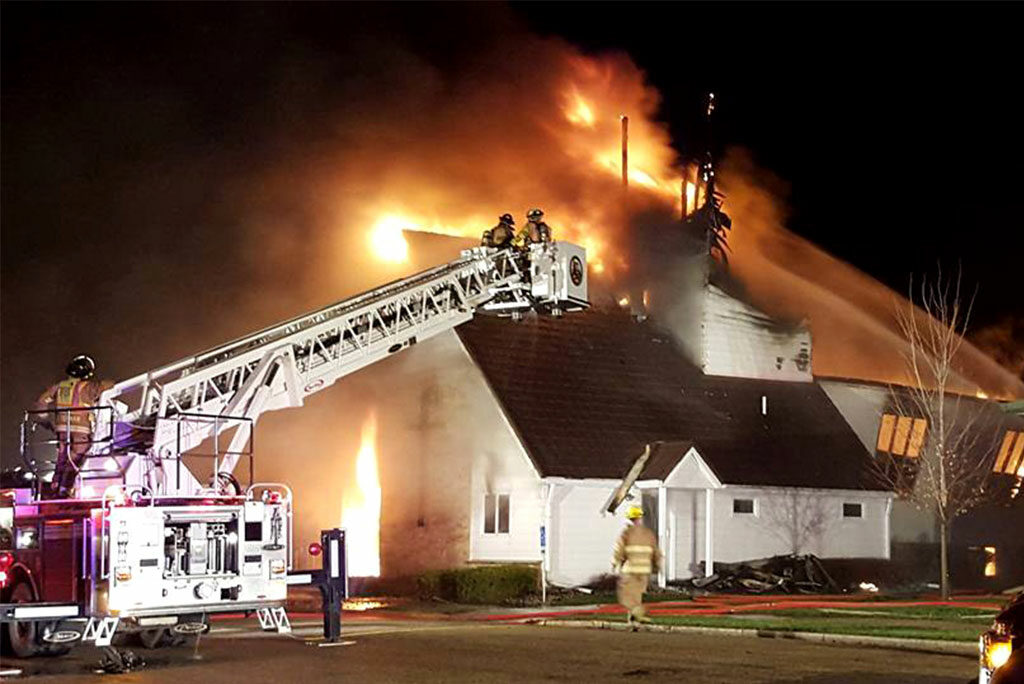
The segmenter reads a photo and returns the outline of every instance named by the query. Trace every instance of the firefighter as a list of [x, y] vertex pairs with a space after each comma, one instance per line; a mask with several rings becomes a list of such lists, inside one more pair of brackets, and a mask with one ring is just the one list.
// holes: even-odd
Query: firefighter
[[547, 243], [551, 241], [551, 229], [543, 220], [544, 215], [542, 210], [538, 208], [533, 208], [527, 214], [527, 221], [519, 237], [523, 249], [528, 249], [530, 244], [541, 243]]
[[511, 246], [515, 237], [514, 219], [511, 214], [506, 213], [499, 217], [499, 221], [497, 225], [490, 229], [484, 232], [481, 244], [488, 247], [494, 247], [499, 249], [503, 249]]
[[619, 572], [617, 591], [618, 602], [628, 611], [628, 623], [649, 623], [651, 619], [646, 616], [642, 601], [644, 593], [648, 586], [650, 575], [659, 570], [661, 563], [661, 554], [655, 534], [643, 524], [643, 509], [638, 506], [632, 506], [628, 509], [627, 517], [631, 522], [619, 537], [614, 550], [613, 565]]
[[93, 380], [96, 367], [94, 360], [90, 356], [82, 354], [71, 360], [66, 369], [67, 378], [50, 387], [40, 397], [36, 404], [36, 410], [49, 412], [41, 415], [41, 422], [56, 432], [58, 444], [57, 460], [51, 485], [51, 495], [60, 499], [69, 495], [82, 462], [91, 445], [94, 419], [91, 411], [74, 409], [86, 409], [96, 404], [102, 392], [113, 386], [113, 382]]

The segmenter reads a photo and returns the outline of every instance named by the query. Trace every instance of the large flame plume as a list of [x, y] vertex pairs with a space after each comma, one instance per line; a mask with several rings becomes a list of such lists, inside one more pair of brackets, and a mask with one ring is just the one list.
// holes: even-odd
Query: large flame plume
[[[547, 44], [546, 87], [531, 92], [529, 108], [493, 114], [501, 123], [477, 122], [471, 131], [461, 131], [434, 163], [443, 173], [416, 174], [425, 159], [398, 161], [387, 176], [402, 179], [367, 221], [375, 258], [386, 263], [404, 263], [410, 256], [402, 231], [423, 231], [476, 239], [505, 209], [515, 212], [520, 222], [528, 204], [543, 207], [557, 237], [586, 246], [596, 295], [627, 306], [655, 281], [673, 282], [671, 252], [678, 244], [678, 220], [684, 207], [692, 211], [704, 198], [692, 182], [695, 170], [681, 162], [664, 125], [656, 120], [659, 96], [632, 62], [623, 56], [589, 57], [560, 44]], [[755, 167], [745, 152], [732, 151], [718, 175], [736, 226], [731, 239], [731, 269], [753, 303], [776, 317], [808, 323], [815, 338], [814, 370], [817, 375], [906, 383], [902, 354], [906, 347], [897, 330], [893, 313], [904, 299], [869, 276], [831, 256], [784, 228], [786, 213], [779, 182]], [[1024, 394], [1024, 384], [968, 344], [962, 354], [958, 390], [1003, 398]], [[622, 188], [621, 119], [629, 115], [628, 188]], [[514, 158], [504, 153], [518, 144], [526, 153]], [[672, 288], [660, 297], [662, 306], [672, 306]], [[470, 97], [466, 108], [475, 112], [481, 104]], [[504, 138], [491, 137], [498, 128], [511, 131]], [[493, 183], [481, 200], [482, 181]], [[446, 170], [459, 182], [445, 181]]]
[[377, 460], [377, 417], [375, 412], [371, 412], [362, 425], [361, 441], [355, 464], [355, 487], [347, 487], [343, 500], [341, 525], [346, 531], [346, 545], [349, 575], [357, 577], [375, 577], [380, 575], [380, 516], [382, 499]]

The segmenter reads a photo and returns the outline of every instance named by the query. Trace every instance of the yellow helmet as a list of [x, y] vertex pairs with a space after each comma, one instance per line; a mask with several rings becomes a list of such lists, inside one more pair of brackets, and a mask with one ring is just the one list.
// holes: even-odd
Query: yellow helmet
[[633, 505], [635, 506], [630, 506], [627, 512], [627, 518], [630, 520], [634, 520], [639, 519], [643, 517], [643, 511], [641, 507]]

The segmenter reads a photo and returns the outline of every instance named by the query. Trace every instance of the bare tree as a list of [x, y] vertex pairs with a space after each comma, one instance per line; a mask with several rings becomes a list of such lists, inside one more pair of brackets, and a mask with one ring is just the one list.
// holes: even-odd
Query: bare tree
[[819, 543], [839, 512], [829, 510], [829, 502], [826, 497], [809, 490], [786, 488], [780, 488], [770, 492], [760, 513], [761, 522], [770, 532], [784, 541], [792, 554], [807, 553]]
[[974, 297], [965, 302], [961, 292], [961, 276], [944, 280], [940, 270], [934, 280], [923, 278], [917, 290], [911, 280], [909, 301], [897, 305], [896, 319], [907, 346], [904, 352], [909, 381], [907, 387], [890, 387], [891, 407], [882, 420], [875, 469], [882, 482], [916, 507], [934, 515], [940, 534], [940, 584], [943, 597], [950, 596], [949, 557], [950, 528], [955, 519], [986, 500], [992, 455], [998, 439], [998, 425], [986, 419], [986, 404], [955, 391], [957, 354], [964, 340]]

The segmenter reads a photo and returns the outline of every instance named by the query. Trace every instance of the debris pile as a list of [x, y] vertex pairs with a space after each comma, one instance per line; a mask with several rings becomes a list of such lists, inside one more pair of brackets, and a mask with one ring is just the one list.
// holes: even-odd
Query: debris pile
[[688, 580], [682, 586], [704, 591], [723, 593], [802, 593], [807, 594], [840, 593], [839, 587], [825, 569], [817, 556], [809, 555], [781, 555], [768, 558], [732, 563], [715, 563], [715, 574]]

